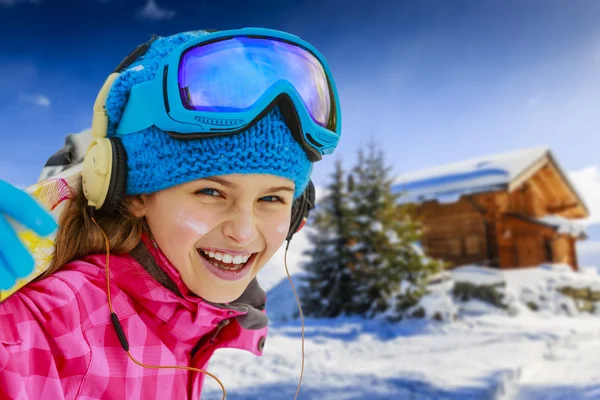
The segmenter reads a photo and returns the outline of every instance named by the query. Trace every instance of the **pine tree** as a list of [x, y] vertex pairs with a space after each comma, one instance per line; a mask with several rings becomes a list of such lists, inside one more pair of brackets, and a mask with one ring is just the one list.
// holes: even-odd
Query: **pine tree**
[[348, 193], [345, 185], [344, 172], [341, 160], [337, 160], [331, 182], [327, 187], [327, 194], [318, 204], [311, 217], [312, 221], [307, 235], [312, 246], [304, 254], [308, 256], [310, 260], [303, 266], [307, 274], [304, 278], [306, 284], [301, 292], [303, 308], [306, 314], [315, 317], [333, 317], [352, 314], [352, 300], [354, 292], [351, 267], [353, 263], [352, 254], [348, 246], [351, 220], [348, 205]]
[[392, 308], [397, 308], [399, 312], [415, 304], [423, 292], [427, 277], [439, 268], [439, 263], [424, 259], [415, 246], [421, 235], [420, 225], [411, 215], [411, 210], [406, 206], [397, 205], [399, 194], [393, 194], [391, 188], [393, 180], [390, 176], [390, 168], [386, 167], [383, 153], [372, 140], [367, 147], [368, 155], [361, 149], [358, 153], [357, 164], [353, 170], [354, 189], [350, 195], [351, 210], [353, 214], [353, 228], [350, 235], [358, 239], [351, 248], [357, 261], [355, 267], [356, 292], [353, 300], [355, 309], [360, 313], [369, 317], [385, 312]]

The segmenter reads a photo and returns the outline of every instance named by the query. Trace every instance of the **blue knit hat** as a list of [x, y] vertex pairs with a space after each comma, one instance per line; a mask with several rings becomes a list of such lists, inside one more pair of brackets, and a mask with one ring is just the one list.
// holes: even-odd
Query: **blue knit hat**
[[[279, 109], [275, 108], [248, 129], [233, 135], [185, 141], [175, 139], [155, 126], [133, 133], [120, 136], [127, 155], [128, 172], [126, 194], [131, 195], [151, 193], [197, 179], [214, 176], [239, 173], [258, 173], [271, 174], [292, 180], [295, 184], [294, 198], [300, 196], [308, 184], [312, 167], [305, 152], [292, 136]], [[106, 102], [106, 109], [109, 120], [108, 137], [114, 136], [132, 86], [153, 79], [162, 60], [177, 46], [205, 33], [201, 31], [186, 32], [155, 40], [145, 54], [137, 60], [115, 80]]]

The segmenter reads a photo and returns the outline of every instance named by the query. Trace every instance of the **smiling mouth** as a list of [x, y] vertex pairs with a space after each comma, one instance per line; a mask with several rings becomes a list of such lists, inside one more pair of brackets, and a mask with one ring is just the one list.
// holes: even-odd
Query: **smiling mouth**
[[251, 267], [258, 253], [252, 253], [246, 262], [238, 263], [236, 264], [232, 262], [228, 263], [223, 262], [211, 257], [201, 249], [196, 250], [207, 269], [219, 278], [225, 280], [238, 280], [247, 274], [251, 269]]

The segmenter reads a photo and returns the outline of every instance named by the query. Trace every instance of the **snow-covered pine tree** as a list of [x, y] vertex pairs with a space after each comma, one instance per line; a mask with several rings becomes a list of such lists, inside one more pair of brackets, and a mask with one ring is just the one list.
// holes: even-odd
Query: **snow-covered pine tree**
[[421, 234], [420, 224], [413, 218], [408, 207], [398, 205], [399, 194], [393, 194], [391, 188], [394, 179], [390, 177], [390, 168], [385, 165], [384, 154], [372, 140], [367, 147], [367, 154], [361, 149], [358, 153], [357, 164], [353, 170], [354, 189], [350, 194], [354, 222], [351, 234], [356, 240], [351, 249], [357, 262], [354, 269], [356, 290], [353, 301], [355, 308], [368, 317], [373, 317], [389, 310], [394, 314], [414, 305], [423, 292], [427, 277], [438, 270], [439, 266], [438, 262], [424, 259], [414, 244], [420, 240]]
[[306, 283], [301, 292], [303, 309], [307, 315], [317, 317], [333, 317], [352, 314], [352, 297], [354, 292], [351, 268], [353, 263], [352, 254], [348, 245], [351, 219], [348, 206], [348, 198], [342, 161], [338, 159], [335, 164], [335, 171], [331, 176], [332, 180], [326, 189], [326, 195], [318, 203], [311, 217], [312, 221], [309, 228], [307, 234], [311, 247], [303, 253], [309, 258], [303, 267], [307, 274], [303, 279]]

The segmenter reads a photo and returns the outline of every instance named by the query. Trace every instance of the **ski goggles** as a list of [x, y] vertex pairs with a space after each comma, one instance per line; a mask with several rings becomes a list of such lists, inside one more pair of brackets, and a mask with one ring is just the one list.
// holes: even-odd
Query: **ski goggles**
[[330, 69], [321, 54], [308, 43], [295, 36], [283, 32], [260, 28], [245, 29], [207, 33], [176, 48], [163, 60], [154, 79], [133, 86], [116, 133], [123, 136], [155, 125], [175, 138], [188, 140], [234, 134], [243, 130], [264, 116], [275, 106], [279, 106], [294, 137], [305, 151], [312, 162], [322, 159], [322, 155], [331, 154], [339, 142], [341, 130], [340, 106], [336, 87]]

